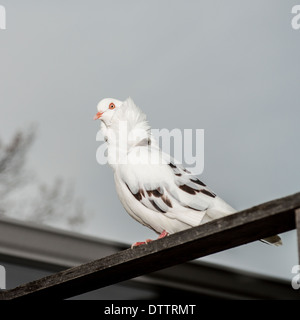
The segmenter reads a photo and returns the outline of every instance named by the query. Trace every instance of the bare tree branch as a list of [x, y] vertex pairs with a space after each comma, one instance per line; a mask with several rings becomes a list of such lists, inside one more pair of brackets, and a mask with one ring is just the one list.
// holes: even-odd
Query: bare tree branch
[[65, 182], [62, 178], [58, 178], [53, 181], [52, 185], [40, 183], [36, 177], [31, 173], [27, 167], [26, 159], [35, 138], [35, 128], [24, 132], [18, 131], [6, 146], [0, 140], [0, 215], [10, 216], [42, 223], [59, 225], [59, 223], [71, 228], [77, 228], [83, 225], [87, 217], [90, 213], [85, 209], [83, 200], [75, 196], [74, 184]]

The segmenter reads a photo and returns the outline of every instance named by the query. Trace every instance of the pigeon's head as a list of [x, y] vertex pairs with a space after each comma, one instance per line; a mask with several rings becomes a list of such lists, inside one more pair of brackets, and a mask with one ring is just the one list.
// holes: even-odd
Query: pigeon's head
[[94, 118], [94, 120], [100, 119], [101, 120], [107, 125], [109, 125], [112, 121], [112, 119], [116, 111], [123, 103], [123, 102], [116, 99], [110, 98], [107, 98], [103, 99], [98, 103], [97, 108], [98, 111]]

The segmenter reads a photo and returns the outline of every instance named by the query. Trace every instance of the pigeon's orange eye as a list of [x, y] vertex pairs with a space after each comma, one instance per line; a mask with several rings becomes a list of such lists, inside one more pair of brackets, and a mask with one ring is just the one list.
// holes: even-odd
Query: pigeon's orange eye
[[114, 103], [110, 103], [109, 108], [111, 110], [113, 110], [115, 108], [115, 104]]

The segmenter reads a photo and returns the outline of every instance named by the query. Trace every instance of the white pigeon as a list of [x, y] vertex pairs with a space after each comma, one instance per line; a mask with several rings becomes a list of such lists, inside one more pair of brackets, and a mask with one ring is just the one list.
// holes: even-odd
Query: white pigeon
[[[101, 119], [101, 129], [108, 146], [108, 161], [114, 172], [114, 178], [117, 192], [121, 202], [129, 215], [143, 225], [148, 227], [158, 234], [160, 238], [237, 212], [233, 208], [219, 197], [201, 181], [168, 155], [161, 151], [151, 133], [151, 129], [146, 119], [146, 115], [135, 104], [130, 97], [123, 102], [116, 99], [107, 98], [100, 101], [97, 107], [98, 112], [93, 119]], [[281, 239], [278, 235], [264, 239], [263, 241], [277, 245], [281, 245]], [[133, 247], [153, 241], [149, 239], [144, 242], [136, 242]]]

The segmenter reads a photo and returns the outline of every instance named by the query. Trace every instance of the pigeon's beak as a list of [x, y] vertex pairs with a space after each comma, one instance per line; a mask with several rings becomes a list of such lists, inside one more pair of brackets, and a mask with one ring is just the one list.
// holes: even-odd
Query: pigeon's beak
[[93, 119], [96, 120], [100, 118], [103, 114], [103, 112], [98, 112], [94, 117]]

